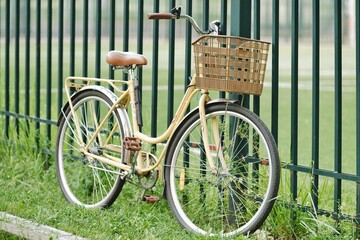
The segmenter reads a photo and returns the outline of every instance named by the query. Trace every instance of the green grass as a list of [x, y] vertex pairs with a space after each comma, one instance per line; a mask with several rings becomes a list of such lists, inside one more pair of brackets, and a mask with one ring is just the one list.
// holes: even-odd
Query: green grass
[[[1, 132], [0, 165], [0, 210], [11, 214], [91, 239], [141, 239], [145, 236], [150, 239], [198, 239], [198, 237], [183, 230], [177, 222], [169, 209], [168, 204], [164, 199], [155, 204], [147, 204], [139, 200], [141, 190], [130, 184], [126, 184], [119, 197], [109, 209], [86, 209], [69, 204], [62, 195], [56, 179], [55, 168], [52, 157], [50, 161], [51, 165], [48, 170], [44, 170], [45, 157], [35, 151], [34, 133], [31, 133], [29, 139], [23, 136], [19, 139], [14, 135], [10, 140], [6, 140]], [[283, 201], [288, 201], [290, 198], [287, 184], [289, 180], [288, 172], [283, 171], [280, 198], [266, 222], [261, 228], [267, 236], [284, 239], [348, 239], [354, 237], [354, 225], [346, 222], [341, 223], [341, 235], [337, 235], [334, 227], [334, 223], [330, 218], [322, 217], [317, 218], [310, 213], [304, 213], [295, 209], [290, 209], [283, 205]], [[160, 180], [154, 190], [154, 194], [161, 196], [163, 187]], [[322, 193], [331, 194], [332, 186], [324, 184]], [[309, 193], [305, 190], [300, 195], [305, 195]], [[300, 188], [305, 189], [305, 182]], [[324, 195], [322, 199], [330, 197]], [[256, 238], [253, 235], [250, 239]], [[304, 199], [303, 204], [307, 204]], [[296, 216], [295, 221], [292, 216]]]
[[25, 239], [16, 235], [11, 234], [7, 232], [3, 231], [0, 230], [0, 239], [13, 240], [25, 240]]
[[[146, 235], [148, 239], [159, 239], [167, 236], [171, 239], [181, 235], [186, 239], [191, 239], [195, 236], [186, 233], [177, 223], [170, 211], [165, 200], [153, 205], [139, 201], [140, 190], [128, 184], [114, 205], [109, 209], [103, 210], [99, 209], [89, 210], [68, 204], [62, 194], [56, 180], [55, 166], [52, 164], [48, 170], [44, 170], [44, 158], [33, 150], [34, 140], [30, 138], [25, 140], [19, 140], [15, 143], [2, 141], [0, 168], [0, 211], [4, 211], [14, 215], [92, 239], [139, 239]], [[159, 184], [154, 192], [160, 196], [163, 188]]]

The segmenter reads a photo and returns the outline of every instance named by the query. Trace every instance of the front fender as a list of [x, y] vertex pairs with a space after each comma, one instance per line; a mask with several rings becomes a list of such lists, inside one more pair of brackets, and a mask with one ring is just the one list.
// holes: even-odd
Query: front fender
[[[170, 144], [172, 137], [176, 135], [178, 131], [178, 127], [189, 118], [195, 114], [198, 114], [199, 112], [199, 107], [196, 107], [187, 114], [185, 116], [177, 126], [175, 130], [171, 136], [170, 137], [168, 141]], [[233, 104], [234, 103], [238, 103], [238, 100], [222, 99], [217, 99], [209, 101], [208, 101], [205, 106], [210, 106], [215, 104], [224, 103], [229, 103]], [[165, 158], [166, 159], [167, 157], [167, 153]]]
[[[221, 98], [222, 99], [217, 99], [209, 101], [206, 103], [205, 107], [220, 103], [238, 103], [238, 100], [223, 99]], [[199, 107], [196, 107], [187, 114], [185, 116], [178, 125], [178, 126], [188, 118], [194, 114], [197, 114], [199, 111]], [[174, 133], [176, 132], [175, 130]]]

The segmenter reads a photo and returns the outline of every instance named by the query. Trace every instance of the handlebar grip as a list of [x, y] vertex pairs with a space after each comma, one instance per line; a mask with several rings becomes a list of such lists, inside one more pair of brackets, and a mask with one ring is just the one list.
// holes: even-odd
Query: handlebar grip
[[148, 19], [172, 19], [177, 17], [170, 13], [149, 13], [148, 15]]

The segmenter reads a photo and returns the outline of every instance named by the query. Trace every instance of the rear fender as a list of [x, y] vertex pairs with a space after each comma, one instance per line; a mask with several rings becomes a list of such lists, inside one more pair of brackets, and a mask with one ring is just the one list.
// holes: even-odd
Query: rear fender
[[[78, 91], [71, 95], [71, 101], [73, 101], [79, 94], [84, 92], [85, 91], [96, 91], [100, 92], [104, 94], [114, 103], [117, 101], [118, 97], [112, 92], [108, 89], [104, 87], [95, 85], [96, 86], [87, 86]], [[124, 136], [133, 136], [131, 125], [126, 109], [122, 108], [117, 108], [116, 110], [119, 116], [124, 129]], [[65, 113], [69, 110], [70, 106], [69, 101], [61, 108], [58, 119], [57, 124], [58, 127], [64, 118]], [[124, 164], [128, 161], [131, 154], [126, 154], [125, 158], [124, 159]], [[128, 151], [124, 149], [125, 152], [128, 153]]]

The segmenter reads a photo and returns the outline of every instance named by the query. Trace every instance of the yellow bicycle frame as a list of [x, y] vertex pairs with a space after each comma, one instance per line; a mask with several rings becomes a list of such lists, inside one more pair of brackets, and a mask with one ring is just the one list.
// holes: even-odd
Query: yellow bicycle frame
[[[152, 144], [156, 144], [161, 143], [170, 138], [172, 134], [183, 118], [188, 107], [192, 99], [197, 93], [201, 91], [202, 94], [199, 101], [199, 110], [202, 129], [202, 134], [207, 158], [212, 172], [216, 175], [216, 168], [212, 156], [211, 156], [205, 117], [205, 103], [210, 100], [207, 90], [202, 90], [195, 88], [195, 79], [193, 78], [187, 89], [170, 125], [163, 134], [157, 137], [149, 137], [141, 132], [137, 124], [137, 117], [135, 105], [134, 68], [130, 66], [127, 70], [129, 75], [129, 81], [94, 78], [76, 77], [68, 77], [65, 82], [65, 90], [71, 112], [74, 119], [76, 133], [80, 142], [81, 150], [85, 156], [116, 167], [126, 171], [131, 171], [131, 166], [123, 163], [121, 159], [109, 155], [99, 156], [89, 152], [90, 145], [94, 142], [102, 127], [106, 123], [113, 111], [120, 107], [127, 109], [130, 104], [131, 108], [133, 135], [141, 141]], [[96, 129], [91, 139], [86, 144], [82, 141], [79, 121], [75, 113], [73, 104], [71, 100], [71, 90], [80, 91], [85, 88], [90, 89], [96, 83], [105, 83], [112, 87], [114, 91], [120, 94], [104, 118], [99, 122], [95, 121], [96, 125]], [[141, 167], [139, 163], [135, 168], [136, 172], [141, 175], [158, 167], [164, 158], [169, 140], [165, 146], [155, 164], [146, 168]], [[117, 152], [121, 152], [121, 147], [107, 144], [109, 140], [113, 135], [118, 127], [116, 123], [112, 129], [107, 140], [102, 145], [108, 149]], [[227, 167], [220, 147], [217, 151], [223, 169], [226, 171]], [[220, 145], [220, 137], [217, 130], [215, 131], [214, 137], [217, 148]], [[127, 90], [123, 91], [116, 84], [124, 84], [128, 86]], [[218, 124], [213, 118], [212, 123], [213, 129], [218, 129]], [[140, 153], [137, 157], [141, 157]]]

